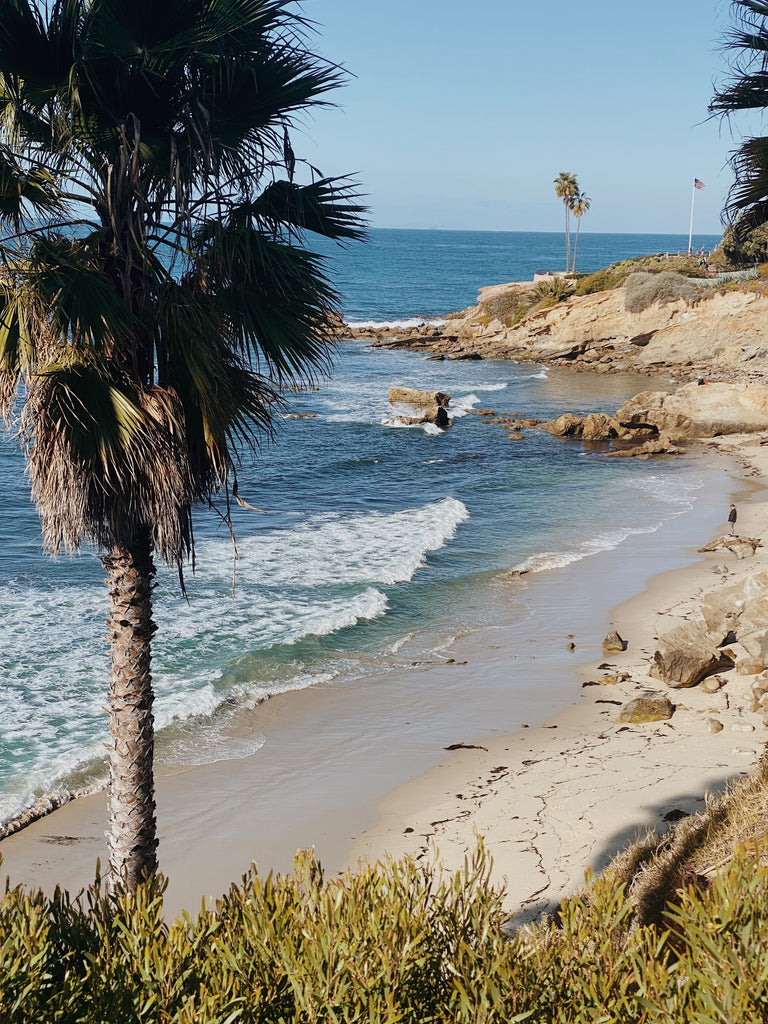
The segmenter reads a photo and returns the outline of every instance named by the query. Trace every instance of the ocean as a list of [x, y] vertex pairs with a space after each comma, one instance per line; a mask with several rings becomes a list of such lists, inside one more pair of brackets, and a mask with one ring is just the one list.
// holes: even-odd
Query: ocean
[[[235, 509], [237, 553], [215, 514], [201, 508], [196, 519], [197, 569], [187, 573], [188, 601], [180, 595], [175, 570], [159, 569], [153, 661], [158, 760], [165, 765], [192, 765], [257, 754], [265, 738], [257, 729], [243, 728], [243, 714], [274, 693], [317, 685], [354, 687], [357, 681], [414, 666], [483, 629], [522, 627], [534, 635], [536, 613], [523, 588], [509, 585], [510, 570], [528, 569], [556, 593], [562, 568], [618, 547], [630, 549], [652, 533], [657, 562], [676, 548], [687, 513], [705, 506], [705, 521], [717, 524], [721, 499], [702, 460], [643, 462], [605, 458], [599, 451], [534, 430], [517, 442], [476, 410], [550, 418], [564, 412], [614, 411], [628, 396], [649, 387], [647, 378], [577, 374], [507, 361], [429, 362], [421, 355], [345, 341], [338, 348], [333, 376], [290, 396], [276, 436], [240, 474], [240, 495], [265, 513]], [[7, 823], [43, 796], [102, 785], [108, 662], [104, 573], [95, 550], [53, 560], [44, 554], [19, 450], [8, 437], [0, 447], [0, 485], [6, 497], [0, 539], [0, 822]], [[562, 234], [373, 230], [368, 245], [324, 246], [349, 324], [433, 317], [474, 304], [480, 286], [521, 279], [564, 262]], [[588, 271], [629, 256], [686, 249], [687, 236], [581, 234], [578, 267]], [[394, 425], [386, 391], [395, 384], [448, 392], [454, 424], [450, 431]], [[718, 239], [698, 236], [693, 243], [712, 248]], [[413, 686], [429, 685], [427, 675], [415, 674]]]

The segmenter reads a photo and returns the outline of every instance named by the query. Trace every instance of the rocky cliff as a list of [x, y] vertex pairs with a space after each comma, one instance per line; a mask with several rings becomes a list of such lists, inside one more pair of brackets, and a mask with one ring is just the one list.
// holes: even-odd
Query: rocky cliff
[[768, 371], [768, 298], [755, 291], [724, 291], [690, 303], [681, 299], [634, 312], [626, 311], [624, 287], [580, 297], [573, 297], [550, 308], [532, 313], [510, 327], [487, 315], [498, 297], [524, 285], [497, 285], [481, 289], [477, 306], [449, 316], [440, 323], [396, 330], [351, 330], [347, 332], [385, 347], [405, 347], [427, 352], [438, 358], [532, 360], [604, 372], [629, 371], [655, 374], [663, 370], [678, 380], [690, 380], [702, 375], [722, 380], [744, 380], [762, 378]]

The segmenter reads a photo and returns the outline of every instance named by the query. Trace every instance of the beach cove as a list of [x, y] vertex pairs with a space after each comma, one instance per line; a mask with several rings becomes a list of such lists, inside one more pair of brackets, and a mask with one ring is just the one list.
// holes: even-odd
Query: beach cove
[[[599, 868], [642, 828], [662, 825], [669, 810], [700, 808], [705, 791], [748, 769], [760, 753], [762, 729], [748, 736], [734, 735], [730, 721], [720, 736], [706, 735], [700, 713], [677, 714], [671, 724], [624, 729], [616, 723], [617, 701], [628, 699], [632, 684], [581, 689], [585, 674], [601, 660], [600, 642], [612, 623], [630, 642], [620, 664], [636, 668], [637, 650], [650, 650], [659, 609], [673, 610], [714, 581], [711, 556], [704, 560], [695, 551], [720, 530], [730, 496], [740, 501], [745, 529], [758, 525], [764, 509], [744, 448], [734, 456], [712, 451], [695, 455], [706, 497], [653, 533], [632, 535], [618, 546], [554, 569], [500, 582], [515, 603], [523, 594], [531, 616], [511, 629], [500, 622], [436, 649], [428, 662], [342, 687], [329, 685], [278, 695], [254, 708], [242, 725], [266, 737], [256, 755], [194, 767], [158, 770], [157, 787], [161, 866], [168, 878], [167, 912], [175, 913], [221, 893], [255, 861], [264, 870], [288, 871], [296, 849], [314, 847], [328, 872], [384, 856], [439, 851], [448, 866], [460, 864], [480, 833], [486, 836], [497, 874], [509, 886], [509, 911], [539, 912], [579, 885], [587, 868]], [[13, 882], [78, 890], [92, 882], [97, 856], [103, 860], [104, 795], [99, 793], [74, 801], [0, 843], [4, 870]], [[514, 677], [515, 690], [504, 699], [504, 684]], [[445, 751], [454, 744], [488, 748]]]
[[[522, 493], [501, 519], [493, 506], [485, 510], [483, 541], [464, 526], [461, 505], [477, 523], [479, 508], [456, 492], [440, 512], [454, 517], [436, 531], [434, 514], [403, 580], [428, 581], [461, 538], [467, 563], [483, 566], [465, 585], [438, 586], [418, 609], [424, 619], [389, 646], [356, 648], [351, 670], [314, 678], [312, 687], [235, 701], [235, 714], [191, 721], [182, 738], [161, 732], [158, 771], [158, 815], [161, 867], [169, 877], [168, 913], [220, 893], [256, 859], [261, 869], [288, 870], [295, 849], [313, 845], [328, 871], [404, 848], [420, 856], [433, 833], [452, 858], [473, 844], [484, 815], [441, 805], [443, 797], [474, 792], [485, 773], [490, 797], [511, 766], [510, 743], [532, 747], [521, 759], [519, 777], [566, 732], [554, 712], [568, 707], [576, 717], [575, 735], [587, 737], [590, 712], [600, 728], [617, 704], [589, 704], [598, 687], [582, 690], [578, 665], [600, 662], [600, 642], [620, 606], [665, 570], [712, 572], [696, 551], [722, 528], [729, 499], [757, 493], [739, 458], [700, 447], [677, 461], [629, 466], [582, 448], [580, 442], [532, 432], [523, 442], [509, 441], [497, 427], [469, 414], [491, 404], [501, 412], [610, 411], [648, 382], [612, 374], [598, 380], [530, 363], [520, 368], [540, 392], [541, 409], [528, 396], [512, 402], [509, 363], [425, 364], [420, 356], [379, 352], [381, 361], [403, 359], [419, 373], [410, 383], [426, 383], [428, 366], [466, 383], [458, 393], [459, 420], [447, 436], [433, 441], [463, 445], [452, 465], [445, 466], [445, 447], [420, 456], [422, 485], [438, 464], [440, 486], [490, 450], [514, 461], [524, 446], [538, 446], [545, 472], [534, 474], [539, 491]], [[91, 881], [102, 846], [105, 796], [98, 794], [77, 800], [0, 843], [10, 881], [79, 888]], [[540, 909], [583, 877], [583, 871], [620, 848], [633, 828], [652, 823], [641, 805], [626, 801], [627, 821], [618, 835], [601, 835], [598, 825], [575, 829], [574, 852], [559, 876], [530, 838], [530, 826], [513, 821], [516, 832], [491, 849], [499, 877], [516, 877], [523, 889], [510, 892], [510, 908]], [[725, 728], [715, 747], [698, 746], [703, 759], [716, 750], [716, 774], [689, 781], [700, 801], [705, 787], [747, 768], [747, 752], [725, 754]], [[322, 391], [296, 396], [296, 414], [317, 413]], [[323, 411], [324, 421], [361, 420], [360, 406], [339, 408]], [[433, 823], [459, 818], [467, 829], [453, 844]], [[545, 887], [522, 855], [527, 843], [552, 879]], [[506, 794], [494, 817], [514, 820], [520, 792]], [[547, 515], [570, 523], [569, 532], [534, 534]], [[413, 445], [418, 433], [389, 430], [395, 453]], [[564, 492], [554, 486], [567, 464], [582, 465]], [[523, 556], [509, 542], [515, 535], [535, 536], [536, 544]], [[402, 585], [383, 590], [380, 577], [361, 576], [392, 603]], [[418, 816], [412, 799], [422, 776], [430, 781]], [[442, 767], [447, 759], [460, 772], [446, 790]], [[476, 473], [462, 479], [473, 496], [484, 478]], [[366, 415], [380, 435], [381, 408], [375, 404]], [[378, 549], [366, 543], [356, 565], [370, 560]], [[568, 766], [576, 761], [568, 744], [557, 754]], [[372, 397], [348, 380], [367, 408]], [[406, 538], [420, 520], [411, 518], [403, 523]], [[386, 393], [386, 380], [378, 374], [375, 394]], [[373, 520], [389, 530], [399, 520]], [[476, 388], [478, 367], [488, 391]], [[396, 620], [409, 606], [393, 604]], [[369, 585], [365, 600], [380, 601]], [[489, 563], [487, 543], [498, 553]], [[312, 425], [299, 419], [292, 430]]]

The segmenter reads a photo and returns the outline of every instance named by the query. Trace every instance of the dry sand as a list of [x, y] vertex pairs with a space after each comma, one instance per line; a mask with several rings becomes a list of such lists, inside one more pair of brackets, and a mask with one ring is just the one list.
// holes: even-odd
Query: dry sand
[[[552, 626], [553, 655], [541, 650], [539, 659], [499, 642], [499, 634], [477, 635], [457, 645], [457, 662], [427, 666], [436, 685], [423, 699], [414, 695], [412, 674], [367, 680], [350, 688], [322, 687], [274, 698], [258, 709], [258, 725], [269, 739], [256, 756], [157, 775], [157, 789], [161, 866], [170, 879], [166, 912], [197, 908], [202, 897], [216, 897], [256, 859], [262, 869], [289, 870], [294, 851], [314, 845], [328, 871], [389, 855], [440, 856], [447, 867], [457, 866], [482, 834], [495, 863], [495, 877], [507, 885], [507, 909], [528, 919], [580, 885], [586, 869], [601, 867], [645, 826], [662, 827], [668, 811], [700, 809], [706, 794], [755, 764], [768, 733], [760, 717], [745, 710], [752, 678], [729, 675], [728, 687], [713, 697], [695, 689], [672, 691], [678, 710], [669, 722], [627, 727], [617, 721], [619, 706], [641, 689], [667, 690], [645, 674], [655, 637], [694, 611], [699, 594], [767, 565], [768, 551], [759, 548], [755, 557], [741, 561], [722, 551], [687, 568], [657, 576], [644, 593], [613, 610], [613, 624], [628, 642], [627, 652], [606, 659], [632, 678], [622, 684], [580, 687], [564, 653], [565, 637]], [[100, 794], [73, 802], [0, 843], [3, 875], [18, 883], [51, 889], [58, 882], [75, 892], [93, 880], [96, 857], [104, 858], [105, 795]], [[609, 552], [558, 572], [573, 605], [557, 613], [581, 635], [603, 629], [609, 613], [600, 587], [621, 564], [621, 553]], [[768, 452], [752, 437], [716, 442], [745, 481], [733, 496], [740, 506], [738, 533], [759, 537], [768, 512], [768, 500], [758, 481], [768, 475]], [[482, 679], [515, 674], [527, 679], [526, 718], [516, 721], [511, 711], [490, 728], [483, 714]], [[599, 580], [588, 600], [575, 584], [586, 571]], [[540, 726], [522, 729], [523, 721], [544, 722], [551, 706], [560, 706], [576, 702]], [[582, 680], [599, 680], [598, 660], [582, 669]], [[724, 723], [723, 733], [711, 735], [706, 722], [715, 715]], [[443, 750], [456, 740], [476, 744], [476, 749]], [[578, 650], [598, 655], [595, 639]], [[728, 575], [714, 574], [713, 567], [727, 563]], [[465, 700], [470, 672], [474, 701]]]

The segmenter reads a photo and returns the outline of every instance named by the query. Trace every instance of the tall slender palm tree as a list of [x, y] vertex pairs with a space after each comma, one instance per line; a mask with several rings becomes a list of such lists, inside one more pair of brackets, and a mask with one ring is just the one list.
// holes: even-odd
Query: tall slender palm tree
[[298, 118], [342, 81], [342, 72], [305, 49], [306, 25], [287, 0], [0, 0], [0, 414], [17, 424], [25, 445], [29, 478], [48, 550], [77, 549], [85, 540], [100, 547], [108, 577], [111, 672], [109, 695], [109, 859], [112, 884], [132, 888], [157, 869], [154, 790], [151, 652], [155, 556], [181, 569], [193, 552], [192, 505], [222, 494], [225, 518], [237, 491], [237, 465], [269, 425], [277, 388], [328, 368], [327, 318], [337, 301], [319, 258], [302, 244], [307, 230], [341, 240], [362, 237], [362, 211], [353, 182], [306, 172], [304, 185], [294, 181], [296, 162], [289, 135]]
[[560, 172], [554, 182], [556, 196], [563, 201], [565, 213], [566, 272], [570, 271], [570, 228], [569, 215], [573, 198], [579, 193], [579, 188], [575, 174], [568, 172]]
[[577, 253], [581, 218], [591, 208], [591, 200], [585, 193], [579, 192], [573, 199], [571, 203], [570, 209], [577, 221], [576, 237], [575, 238], [571, 270], [575, 273], [576, 267]]
[[[768, 0], [731, 0], [735, 26], [726, 35], [724, 49], [731, 54], [731, 75], [722, 88], [716, 92], [709, 106], [710, 113], [717, 116], [728, 117], [741, 111], [768, 109]], [[724, 214], [733, 219], [746, 210], [761, 224], [764, 220], [765, 207], [768, 200], [768, 138], [759, 136], [747, 139], [730, 154], [730, 161], [734, 174], [734, 183], [729, 192]]]

